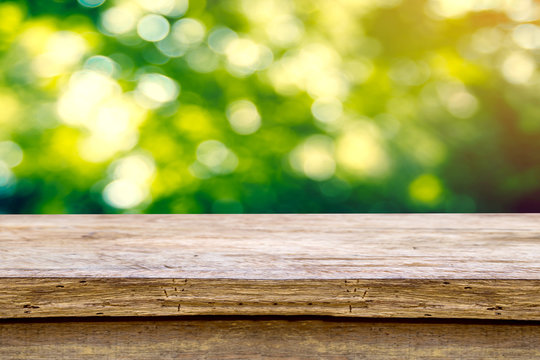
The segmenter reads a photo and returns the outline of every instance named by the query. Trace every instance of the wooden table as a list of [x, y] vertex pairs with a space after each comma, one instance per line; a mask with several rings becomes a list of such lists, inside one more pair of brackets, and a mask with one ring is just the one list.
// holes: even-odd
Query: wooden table
[[0, 359], [311, 359], [316, 358], [339, 359], [529, 359], [540, 358], [540, 214], [428, 215], [332, 215], [0, 215]]

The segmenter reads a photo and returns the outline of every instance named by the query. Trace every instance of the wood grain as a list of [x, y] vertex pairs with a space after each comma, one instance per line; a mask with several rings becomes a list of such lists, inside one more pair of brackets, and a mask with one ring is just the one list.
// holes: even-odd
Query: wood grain
[[540, 320], [540, 214], [518, 215], [491, 214], [479, 215], [339, 215], [23, 215], [0, 216], [0, 317], [101, 316], [229, 314], [327, 315], [369, 317], [405, 317], [478, 318]]
[[157, 279], [22, 279], [12, 278], [2, 280], [0, 291], [0, 318], [95, 316], [166, 316], [189, 315], [321, 315], [394, 318], [467, 318], [490, 319], [540, 320], [540, 280], [399, 280], [393, 279], [351, 280], [263, 280]]
[[198, 318], [194, 320], [179, 319], [155, 321], [147, 320], [91, 322], [83, 319], [65, 322], [0, 323], [0, 359], [44, 360], [49, 359], [223, 359], [330, 359], [334, 360], [353, 359], [523, 359], [540, 359], [540, 328], [539, 324], [491, 323], [449, 323], [389, 322], [318, 319], [231, 318], [210, 320]]
[[332, 215], [25, 215], [0, 215], [0, 277], [106, 277], [272, 279], [436, 279], [540, 279], [540, 215], [461, 214], [455, 215], [353, 215], [336, 214]]

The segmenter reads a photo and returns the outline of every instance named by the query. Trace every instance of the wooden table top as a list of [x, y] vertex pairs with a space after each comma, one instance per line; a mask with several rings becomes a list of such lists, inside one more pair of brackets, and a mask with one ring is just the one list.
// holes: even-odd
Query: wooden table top
[[402, 215], [370, 215], [333, 214], [329, 215], [33, 215], [0, 215], [0, 277], [110, 277], [226, 279], [445, 279], [540, 279], [540, 215], [461, 214], [453, 215], [426, 214]]
[[281, 315], [326, 315], [372, 317], [442, 317], [540, 320], [540, 214], [418, 214], [364, 215], [358, 214], [284, 215], [0, 215], [0, 317], [107, 316], [212, 314]]

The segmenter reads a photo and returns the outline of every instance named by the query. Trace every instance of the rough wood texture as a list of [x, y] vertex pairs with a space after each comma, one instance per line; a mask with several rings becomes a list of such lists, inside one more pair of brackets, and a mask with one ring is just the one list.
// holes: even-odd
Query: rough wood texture
[[0, 216], [0, 317], [178, 315], [190, 314], [299, 315], [303, 314], [370, 317], [410, 317], [481, 318], [540, 320], [540, 215], [423, 215], [132, 215]]
[[174, 315], [322, 315], [366, 317], [449, 318], [463, 318], [540, 320], [540, 280], [399, 280], [390, 279], [356, 280], [266, 280], [154, 279], [7, 279], [1, 279], [0, 298], [0, 318], [11, 318], [69, 316], [149, 316]]
[[70, 322], [0, 323], [0, 359], [44, 360], [49, 359], [210, 359], [315, 359], [319, 358], [336, 360], [353, 359], [530, 359], [540, 358], [540, 328], [539, 324], [487, 323], [437, 323], [397, 322], [335, 321], [327, 319], [302, 319], [234, 318], [207, 321], [199, 318], [195, 320], [180, 319], [155, 321], [88, 322], [82, 319]]
[[471, 214], [453, 215], [333, 215], [69, 215], [65, 216], [51, 215], [0, 215], [0, 277], [107, 277], [270, 279], [403, 279], [540, 279], [540, 214], [530, 215]]

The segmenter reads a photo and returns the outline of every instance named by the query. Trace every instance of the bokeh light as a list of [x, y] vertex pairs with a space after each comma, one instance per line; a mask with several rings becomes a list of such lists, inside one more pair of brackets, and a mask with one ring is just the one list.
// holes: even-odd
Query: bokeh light
[[189, 18], [184, 18], [177, 21], [173, 26], [173, 38], [181, 44], [187, 46], [192, 46], [197, 44], [201, 42], [205, 35], [206, 30], [204, 25], [199, 21], [195, 19]]
[[101, 5], [106, 1], [104, 0], [77, 0], [79, 3], [80, 4], [85, 7], [92, 8], [97, 7]]
[[230, 104], [227, 109], [227, 117], [234, 131], [242, 135], [248, 135], [257, 131], [261, 125], [261, 117], [255, 105], [248, 100], [239, 100]]
[[140, 37], [144, 40], [154, 42], [162, 40], [168, 35], [170, 28], [169, 23], [165, 17], [158, 15], [154, 14], [150, 14], [143, 17], [138, 21], [137, 28], [137, 32]]
[[179, 93], [179, 85], [175, 81], [168, 77], [157, 73], [152, 73], [150, 74], [145, 74], [140, 77], [136, 90], [137, 98], [142, 106], [148, 108], [155, 108], [165, 103], [175, 100]]
[[45, 2], [9, 0], [0, 4], [0, 212], [52, 213], [285, 212], [397, 212], [540, 211], [540, 31], [540, 2], [531, 0], [418, 0], [330, 1], [316, 0], [236, 0], [212, 2], [180, 0], [82, 0]]
[[140, 9], [128, 3], [106, 9], [101, 15], [101, 24], [106, 33], [110, 33], [112, 35], [118, 35], [125, 34], [133, 30], [137, 25], [137, 21], [141, 13]]

